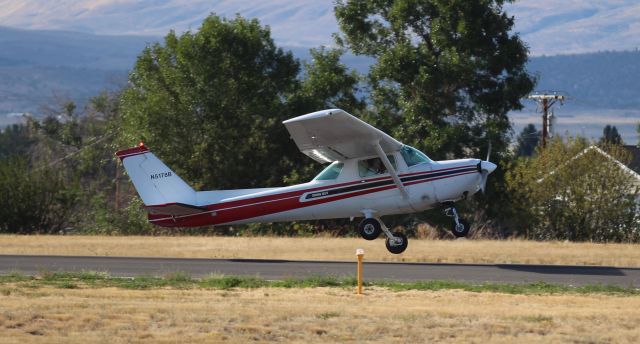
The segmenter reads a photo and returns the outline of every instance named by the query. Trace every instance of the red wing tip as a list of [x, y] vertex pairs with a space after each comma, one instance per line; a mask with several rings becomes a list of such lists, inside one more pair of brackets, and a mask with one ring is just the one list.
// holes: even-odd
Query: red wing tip
[[138, 146], [121, 150], [115, 153], [118, 158], [122, 159], [126, 157], [132, 156], [149, 152], [149, 149], [141, 142]]

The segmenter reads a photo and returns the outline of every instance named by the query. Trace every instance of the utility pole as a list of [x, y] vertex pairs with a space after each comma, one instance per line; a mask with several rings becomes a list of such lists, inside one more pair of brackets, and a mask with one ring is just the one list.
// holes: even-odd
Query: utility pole
[[542, 92], [540, 93], [535, 93], [528, 96], [527, 98], [535, 101], [542, 106], [542, 147], [545, 148], [549, 135], [549, 111], [556, 102], [560, 101], [561, 105], [567, 98], [567, 96], [560, 94], [556, 92]]

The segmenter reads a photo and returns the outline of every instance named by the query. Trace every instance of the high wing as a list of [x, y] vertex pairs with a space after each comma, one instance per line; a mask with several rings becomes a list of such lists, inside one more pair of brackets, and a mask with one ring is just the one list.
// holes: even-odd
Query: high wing
[[296, 117], [283, 122], [300, 150], [308, 156], [321, 163], [345, 160], [355, 158], [377, 155], [381, 160], [404, 198], [408, 198], [408, 194], [386, 155], [399, 149], [404, 145], [379, 129], [378, 129], [340, 109], [328, 109]]
[[328, 109], [296, 117], [283, 122], [300, 151], [317, 161], [323, 163], [375, 155], [377, 154], [376, 141], [385, 153], [396, 151], [401, 148], [403, 144], [387, 134], [378, 129], [340, 109]]

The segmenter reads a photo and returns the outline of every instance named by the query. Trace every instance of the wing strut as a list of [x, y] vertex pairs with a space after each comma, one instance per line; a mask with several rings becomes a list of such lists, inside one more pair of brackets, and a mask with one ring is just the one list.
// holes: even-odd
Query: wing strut
[[408, 199], [409, 196], [400, 179], [396, 171], [393, 167], [387, 156], [384, 152], [380, 144], [379, 140], [373, 141], [373, 144], [375, 149], [378, 156], [381, 160], [401, 193], [404, 199]]

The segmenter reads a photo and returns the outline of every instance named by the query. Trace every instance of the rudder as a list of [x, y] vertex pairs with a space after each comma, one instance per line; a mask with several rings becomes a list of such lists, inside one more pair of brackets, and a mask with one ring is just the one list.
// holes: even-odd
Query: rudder
[[196, 196], [196, 192], [173, 171], [159, 159], [141, 142], [137, 147], [126, 149], [116, 152], [116, 154], [121, 160], [138, 193], [146, 206], [163, 205], [172, 203], [195, 204]]

